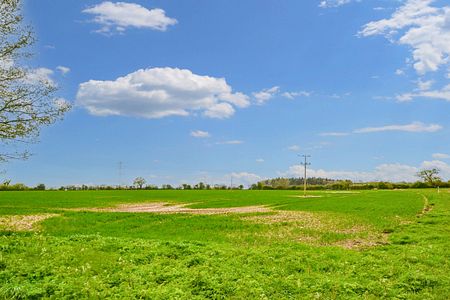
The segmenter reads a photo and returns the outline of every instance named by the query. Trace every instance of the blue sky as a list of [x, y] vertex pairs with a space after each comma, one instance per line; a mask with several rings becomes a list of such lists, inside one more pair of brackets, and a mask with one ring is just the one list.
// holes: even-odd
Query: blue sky
[[[300, 176], [299, 154], [311, 154], [311, 175], [357, 180], [415, 180], [414, 174], [421, 168], [440, 167], [444, 179], [450, 179], [450, 81], [450, 8], [445, 1], [415, 0], [245, 1], [136, 1], [129, 2], [28, 0], [24, 7], [26, 19], [35, 29], [38, 40], [35, 46], [36, 55], [30, 63], [44, 76], [51, 78], [59, 88], [57, 96], [73, 103], [74, 107], [64, 120], [42, 130], [39, 143], [29, 147], [34, 154], [28, 161], [13, 161], [4, 166], [6, 178], [32, 185], [43, 182], [50, 186], [69, 184], [129, 184], [140, 175], [153, 184], [193, 182], [228, 183], [232, 175], [235, 183], [248, 184], [264, 178], [280, 176]], [[119, 177], [119, 162], [124, 165]]]

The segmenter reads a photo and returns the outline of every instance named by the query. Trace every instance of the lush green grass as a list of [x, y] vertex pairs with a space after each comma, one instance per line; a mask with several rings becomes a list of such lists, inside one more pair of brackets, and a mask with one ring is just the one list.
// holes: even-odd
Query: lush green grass
[[[410, 191], [369, 191], [353, 194], [314, 192], [319, 198], [296, 198], [296, 191], [136, 191], [62, 192], [0, 192], [0, 214], [4, 215], [55, 212], [61, 216], [42, 221], [39, 232], [19, 232], [3, 231], [0, 237], [0, 298], [130, 298], [173, 299], [232, 298], [236, 299], [321, 298], [325, 299], [346, 298], [449, 299], [450, 295], [450, 197], [449, 191], [414, 190]], [[69, 208], [105, 207], [123, 203], [139, 203], [143, 202], [191, 203], [190, 207], [227, 207], [257, 205], [266, 205], [289, 212], [302, 211], [295, 220], [287, 219], [280, 222], [269, 222], [274, 215], [270, 213], [237, 215], [172, 215], [69, 211], [62, 209]], [[352, 249], [341, 247], [349, 242], [373, 240], [384, 243], [377, 245], [368, 243]], [[433, 206], [432, 210], [420, 216], [425, 201], [420, 194], [425, 194]]]

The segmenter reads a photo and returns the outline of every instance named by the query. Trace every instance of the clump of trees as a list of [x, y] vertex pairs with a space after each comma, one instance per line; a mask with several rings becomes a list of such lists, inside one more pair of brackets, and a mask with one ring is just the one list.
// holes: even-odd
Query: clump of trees
[[46, 190], [46, 189], [45, 185], [41, 183], [34, 187], [29, 187], [22, 183], [19, 183], [11, 184], [11, 180], [4, 180], [0, 185], [0, 191], [19, 191], [38, 190]]
[[[450, 187], [450, 181], [444, 182], [438, 175], [440, 171], [437, 169], [426, 169], [417, 173], [417, 176], [423, 181], [409, 182], [387, 182], [383, 181], [377, 182], [372, 182], [356, 183], [349, 180], [336, 180], [325, 178], [307, 178], [308, 190], [360, 190], [383, 189], [398, 189], [421, 188]], [[271, 190], [284, 189], [299, 190], [303, 189], [304, 178], [276, 178], [261, 181], [251, 185], [250, 189], [259, 190]]]

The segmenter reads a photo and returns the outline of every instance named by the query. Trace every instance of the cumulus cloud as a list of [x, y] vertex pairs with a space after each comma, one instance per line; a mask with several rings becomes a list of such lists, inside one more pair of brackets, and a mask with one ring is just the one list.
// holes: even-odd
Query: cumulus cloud
[[450, 158], [450, 155], [442, 153], [436, 153], [432, 154], [432, 157], [435, 159], [446, 159]]
[[200, 130], [194, 130], [196, 131], [191, 131], [190, 134], [192, 137], [199, 138], [206, 138], [210, 137], [210, 136], [209, 132]]
[[76, 98], [78, 105], [87, 109], [89, 113], [99, 116], [117, 115], [150, 118], [161, 118], [171, 116], [188, 116], [195, 112], [201, 112], [205, 117], [221, 119], [231, 117], [235, 111], [234, 107], [245, 107], [250, 104], [247, 96], [241, 93], [234, 93], [224, 78], [218, 78], [193, 74], [190, 70], [166, 67], [162, 68], [141, 69], [137, 71], [110, 81], [91, 80], [80, 84]]
[[279, 86], [275, 86], [271, 88], [264, 89], [258, 92], [254, 92], [253, 95], [255, 99], [257, 104], [263, 104], [274, 97], [278, 92], [279, 92], [280, 88]]
[[70, 72], [71, 69], [67, 67], [63, 66], [57, 66], [56, 69], [60, 72], [61, 72], [62, 75], [65, 75]]
[[421, 122], [413, 122], [413, 123], [402, 125], [390, 125], [378, 127], [368, 127], [355, 130], [354, 129], [354, 133], [370, 133], [379, 132], [392, 131], [415, 132], [435, 132], [440, 130], [443, 128], [441, 125], [435, 124], [428, 124], [428, 125]]
[[424, 74], [431, 71], [436, 71], [440, 66], [448, 63], [448, 57], [450, 54], [450, 6], [445, 6], [440, 8], [431, 6], [432, 0], [408, 0], [392, 14], [390, 18], [371, 22], [366, 24], [359, 33], [360, 36], [384, 35], [392, 41], [413, 48], [412, 52], [415, 70], [420, 74]]
[[[309, 177], [318, 177], [336, 179], [341, 180], [348, 179], [356, 182], [361, 181], [365, 182], [372, 181], [410, 182], [414, 182], [419, 179], [416, 175], [418, 171], [422, 169], [437, 168], [442, 172], [440, 174], [444, 180], [450, 179], [450, 165], [444, 162], [437, 160], [432, 161], [425, 161], [419, 166], [412, 166], [398, 163], [388, 164], [381, 164], [371, 171], [358, 171], [336, 170], [313, 169], [309, 169], [307, 175]], [[303, 177], [304, 166], [300, 165], [293, 165], [285, 172], [280, 172], [280, 176]]]
[[261, 163], [263, 163], [265, 160], [261, 158], [258, 158], [257, 160], [256, 158], [256, 162]]
[[145, 28], [162, 31], [166, 31], [168, 27], [177, 23], [177, 20], [173, 18], [167, 17], [164, 10], [159, 8], [148, 9], [136, 3], [116, 2], [105, 1], [101, 3], [83, 10], [83, 13], [94, 15], [94, 19], [92, 21], [102, 26], [97, 32], [102, 33], [122, 32], [131, 27], [138, 28]]

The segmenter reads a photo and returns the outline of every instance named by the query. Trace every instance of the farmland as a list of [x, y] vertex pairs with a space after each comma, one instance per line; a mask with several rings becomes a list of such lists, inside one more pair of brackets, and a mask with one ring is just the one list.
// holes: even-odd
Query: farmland
[[259, 299], [306, 298], [328, 299], [345, 298], [449, 299], [450, 295], [450, 196], [449, 190], [426, 190], [365, 191], [357, 192], [310, 192], [307, 198], [298, 197], [297, 191], [144, 191], [0, 192], [0, 298], [11, 299], [54, 298], [100, 298], [201, 299], [206, 298]]

